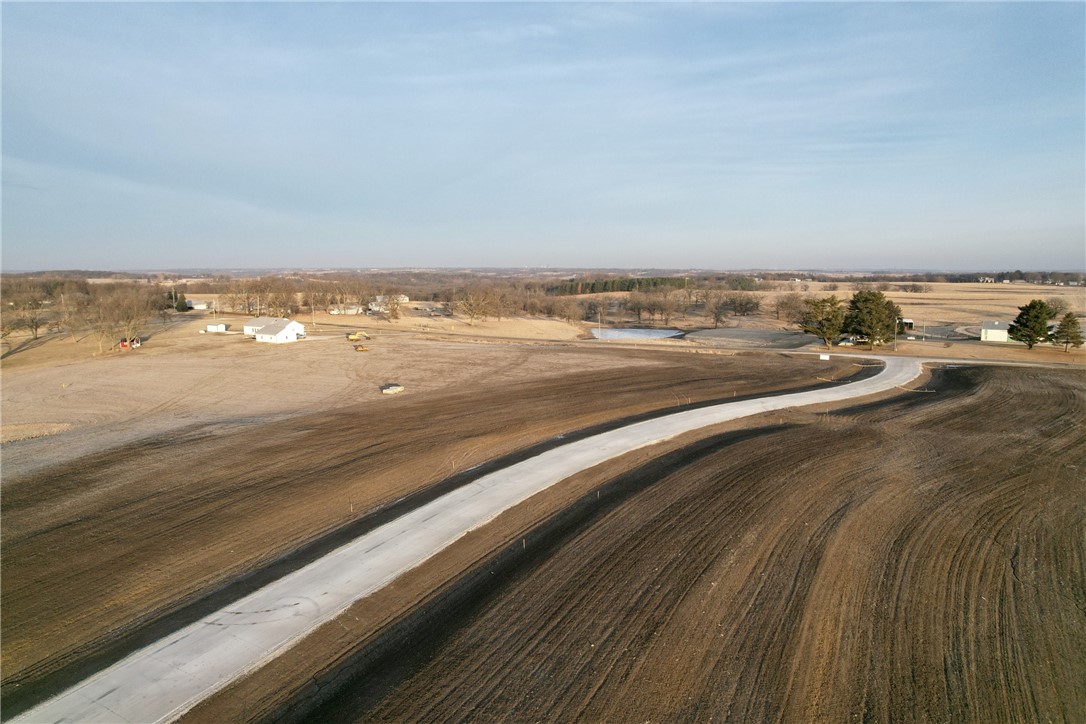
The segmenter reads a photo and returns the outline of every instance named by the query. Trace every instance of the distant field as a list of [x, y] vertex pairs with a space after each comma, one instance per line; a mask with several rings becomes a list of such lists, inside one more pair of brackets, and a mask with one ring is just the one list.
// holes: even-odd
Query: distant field
[[933, 291], [916, 294], [891, 291], [886, 295], [900, 306], [904, 316], [913, 318], [917, 324], [928, 323], [945, 324], [950, 323], [975, 324], [985, 321], [1010, 321], [1018, 314], [1018, 307], [1023, 306], [1033, 299], [1061, 298], [1067, 301], [1069, 308], [1081, 317], [1086, 317], [1086, 288], [1023, 284], [947, 284], [937, 283], [930, 285]]

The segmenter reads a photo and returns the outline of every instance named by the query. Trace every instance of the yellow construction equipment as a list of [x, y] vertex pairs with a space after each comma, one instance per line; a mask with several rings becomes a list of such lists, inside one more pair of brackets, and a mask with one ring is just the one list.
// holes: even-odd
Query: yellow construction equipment
[[368, 351], [368, 347], [363, 345], [356, 345], [354, 348], [356, 352], [364, 352]]
[[352, 342], [371, 339], [369, 335], [364, 331], [358, 331], [347, 334], [347, 340]]

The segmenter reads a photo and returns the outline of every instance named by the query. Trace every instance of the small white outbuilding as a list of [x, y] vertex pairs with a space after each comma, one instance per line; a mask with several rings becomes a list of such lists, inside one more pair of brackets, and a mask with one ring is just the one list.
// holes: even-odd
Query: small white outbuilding
[[1008, 342], [1009, 338], [1008, 334], [1009, 328], [1009, 323], [996, 321], [994, 322], [983, 322], [981, 326], [981, 341], [994, 342]]

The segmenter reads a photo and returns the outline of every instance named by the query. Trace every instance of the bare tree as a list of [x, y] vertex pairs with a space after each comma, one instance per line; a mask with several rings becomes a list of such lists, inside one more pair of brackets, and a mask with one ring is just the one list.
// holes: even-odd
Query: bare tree
[[151, 318], [160, 302], [157, 296], [152, 290], [135, 286], [126, 286], [118, 289], [112, 296], [112, 312], [125, 341], [137, 337], [142, 326]]
[[725, 317], [728, 309], [725, 292], [720, 289], [710, 289], [705, 292], [704, 297], [705, 314], [713, 320], [714, 328], [718, 327]]
[[90, 299], [89, 289], [85, 283], [73, 282], [67, 282], [60, 288], [54, 305], [55, 321], [58, 331], [68, 332], [74, 344], [78, 342], [77, 333], [82, 325], [83, 317], [83, 312]]
[[1065, 297], [1054, 296], [1044, 300], [1052, 312], [1052, 319], [1061, 318], [1071, 309]]
[[28, 330], [34, 340], [38, 339], [42, 327], [47, 325], [51, 317], [48, 295], [43, 285], [29, 281], [25, 281], [11, 285], [4, 291], [5, 311], [15, 316], [10, 322], [9, 329], [19, 328]]
[[267, 279], [264, 286], [267, 311], [273, 316], [284, 317], [291, 313], [296, 305], [297, 296], [293, 281], [280, 277]]
[[352, 279], [337, 279], [332, 282], [331, 289], [329, 295], [329, 304], [340, 314], [346, 314], [353, 301], [358, 296]]
[[690, 285], [688, 279], [687, 284], [682, 291], [682, 298], [680, 310], [684, 320], [687, 314], [697, 305], [699, 294], [696, 286]]
[[467, 316], [469, 325], [473, 326], [476, 320], [480, 318], [485, 319], [490, 313], [492, 301], [488, 290], [480, 285], [474, 285], [461, 290], [454, 295], [453, 305], [455, 313]]
[[657, 307], [661, 315], [664, 325], [670, 325], [672, 318], [680, 308], [682, 303], [682, 296], [680, 290], [668, 287], [664, 289], [656, 295], [657, 303]]
[[11, 303], [5, 303], [0, 314], [0, 339], [5, 338], [22, 328], [22, 320], [15, 311]]
[[733, 292], [728, 293], [725, 298], [728, 309], [732, 311], [735, 316], [746, 316], [755, 312], [760, 308], [760, 301], [753, 293], [744, 291]]
[[772, 307], [778, 320], [783, 319], [791, 323], [799, 323], [802, 319], [805, 313], [806, 309], [803, 295], [795, 292], [788, 292], [777, 296], [773, 301]]
[[98, 352], [102, 353], [107, 347], [111, 349], [116, 339], [121, 333], [121, 326], [114, 308], [117, 290], [110, 288], [98, 288], [92, 294], [91, 300], [84, 311], [84, 319], [94, 335], [98, 343]]
[[358, 309], [360, 313], [364, 313], [374, 296], [373, 292], [369, 285], [362, 279], [351, 279], [343, 285], [346, 303]]
[[500, 321], [511, 313], [514, 308], [513, 296], [509, 287], [494, 285], [489, 290], [489, 311]]
[[571, 297], [560, 297], [553, 302], [552, 309], [552, 315], [561, 319], [569, 323], [583, 318], [584, 314], [583, 307], [579, 301]]
[[244, 290], [246, 297], [246, 308], [247, 313], [262, 316], [265, 312], [268, 303], [272, 285], [272, 277], [261, 277], [247, 280], [244, 284]]
[[173, 317], [176, 311], [174, 307], [170, 306], [169, 304], [163, 303], [157, 308], [157, 314], [163, 327], [165, 327]]
[[318, 308], [323, 309], [328, 306], [329, 292], [327, 285], [321, 281], [313, 280], [308, 280], [305, 284], [305, 299], [310, 309], [311, 317], [311, 326], [316, 327], [315, 313]]
[[646, 312], [649, 305], [646, 295], [638, 291], [634, 291], [629, 293], [625, 301], [625, 307], [627, 311], [635, 315], [639, 324], [642, 320], [642, 315]]
[[401, 291], [396, 288], [387, 288], [382, 296], [381, 305], [383, 309], [386, 319], [391, 322], [400, 318], [403, 301], [403, 296]]
[[225, 308], [235, 312], [242, 311], [248, 311], [245, 306], [244, 297], [244, 293], [239, 282], [231, 282], [226, 291], [221, 297], [222, 303]]

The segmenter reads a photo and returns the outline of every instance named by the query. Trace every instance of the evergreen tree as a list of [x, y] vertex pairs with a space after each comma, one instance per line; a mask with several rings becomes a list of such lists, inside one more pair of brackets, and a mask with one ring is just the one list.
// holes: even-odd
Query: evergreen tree
[[1082, 346], [1083, 340], [1080, 323], [1073, 312], [1068, 311], [1062, 318], [1052, 337], [1052, 342], [1064, 344], [1066, 353], [1072, 346], [1076, 348]]
[[894, 338], [901, 313], [900, 308], [884, 296], [881, 291], [869, 290], [862, 290], [855, 293], [850, 302], [844, 325], [848, 332], [866, 338], [872, 349], [877, 345], [882, 344]]
[[1024, 343], [1030, 350], [1036, 343], [1048, 340], [1048, 321], [1053, 318], [1052, 310], [1046, 302], [1035, 298], [1026, 305], [1019, 308], [1019, 314], [1009, 326], [1008, 335], [1010, 339]]
[[801, 325], [803, 331], [817, 336], [822, 339], [827, 347], [831, 347], [832, 341], [840, 336], [844, 323], [845, 313], [842, 307], [842, 300], [837, 299], [835, 295], [826, 298], [804, 300], [805, 309]]

